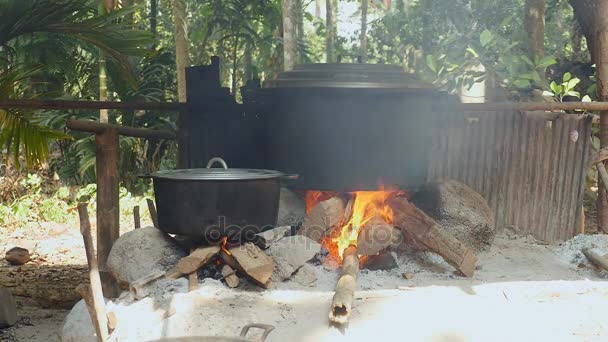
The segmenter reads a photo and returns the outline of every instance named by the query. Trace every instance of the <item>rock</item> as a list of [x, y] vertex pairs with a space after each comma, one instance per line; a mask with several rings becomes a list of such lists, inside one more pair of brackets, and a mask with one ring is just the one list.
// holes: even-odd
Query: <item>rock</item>
[[412, 273], [404, 273], [403, 272], [402, 277], [405, 279], [409, 280], [413, 278], [414, 276], [414, 274]]
[[175, 240], [155, 227], [148, 227], [130, 231], [122, 235], [115, 243], [109, 255], [107, 262], [108, 269], [114, 277], [123, 287], [130, 283], [150, 274], [156, 273], [160, 271], [168, 271], [174, 269], [181, 258], [187, 255], [179, 246]]
[[65, 318], [61, 332], [61, 342], [97, 342], [97, 338], [94, 331], [94, 327], [84, 300], [80, 300], [76, 304]]
[[392, 253], [386, 251], [379, 254], [368, 256], [366, 260], [363, 263], [362, 268], [374, 271], [377, 270], [389, 270], [394, 269], [398, 267], [398, 265]]
[[298, 226], [304, 221], [306, 206], [302, 197], [286, 188], [281, 188], [277, 224], [279, 226]]
[[313, 240], [301, 235], [296, 235], [281, 239], [275, 243], [268, 249], [268, 253], [273, 259], [276, 265], [275, 270], [280, 279], [283, 280], [290, 278], [294, 273], [308, 261], [315, 257], [321, 250], [321, 245]]
[[293, 275], [294, 276], [290, 279], [297, 283], [304, 286], [313, 287], [315, 286], [318, 279], [314, 266], [309, 264], [305, 264]]
[[15, 324], [17, 320], [16, 304], [13, 296], [9, 290], [4, 288], [0, 288], [0, 329], [6, 328], [11, 326]]
[[240, 280], [233, 269], [229, 266], [228, 265], [224, 265], [221, 272], [222, 276], [223, 276], [226, 283], [230, 288], [235, 288], [239, 286]]
[[494, 213], [481, 195], [463, 183], [453, 180], [449, 180], [428, 185], [413, 196], [412, 202], [434, 219], [441, 225], [444, 231], [451, 235], [476, 252], [486, 250], [490, 247], [495, 235]]
[[7, 260], [10, 264], [15, 265], [23, 265], [31, 260], [29, 251], [27, 249], [19, 247], [13, 247], [6, 252], [5, 256], [5, 260]]
[[284, 226], [271, 229], [256, 235], [263, 239], [264, 248], [268, 248], [275, 242], [290, 234], [291, 230], [291, 226]]
[[344, 219], [345, 207], [346, 207], [344, 201], [338, 197], [334, 197], [321, 202], [316, 205], [305, 218], [301, 228], [298, 233], [311, 239], [318, 242], [325, 235], [327, 231], [341, 223]]

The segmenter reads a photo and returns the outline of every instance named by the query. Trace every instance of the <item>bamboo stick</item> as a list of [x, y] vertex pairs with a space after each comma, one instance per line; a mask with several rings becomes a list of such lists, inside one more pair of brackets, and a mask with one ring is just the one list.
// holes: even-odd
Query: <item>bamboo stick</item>
[[140, 208], [137, 204], [133, 209], [134, 224], [134, 228], [137, 229], [141, 228], [140, 212]]
[[5, 99], [0, 102], [0, 108], [44, 109], [105, 109], [128, 110], [151, 110], [180, 111], [186, 108], [186, 104], [177, 102], [156, 103], [152, 102], [123, 102], [101, 101], [89, 101], [67, 100], [49, 100], [27, 99]]
[[356, 286], [356, 280], [359, 270], [359, 259], [357, 254], [357, 250], [355, 246], [349, 246], [344, 252], [341, 275], [336, 286], [335, 293], [333, 297], [331, 307], [329, 313], [329, 319], [332, 323], [341, 324], [347, 324], [351, 312]]
[[598, 267], [605, 271], [608, 271], [608, 260], [596, 252], [590, 249], [583, 249], [582, 251], [589, 261]]
[[86, 203], [78, 203], [78, 210], [80, 221], [80, 228], [84, 243], [89, 268], [90, 290], [92, 294], [92, 302], [94, 310], [94, 317], [91, 318], [95, 328], [98, 341], [103, 342], [107, 341], [108, 337], [108, 326], [105, 308], [105, 301], [103, 295], [97, 260], [95, 253]]

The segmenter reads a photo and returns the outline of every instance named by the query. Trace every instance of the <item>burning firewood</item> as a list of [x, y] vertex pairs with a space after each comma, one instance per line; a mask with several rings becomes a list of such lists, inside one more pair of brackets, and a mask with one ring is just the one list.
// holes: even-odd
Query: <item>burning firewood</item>
[[224, 262], [233, 268], [237, 269], [252, 279], [256, 283], [264, 288], [268, 287], [269, 280], [274, 269], [274, 264], [273, 259], [252, 243], [246, 243], [240, 246], [231, 248], [226, 251], [222, 251], [221, 255]]
[[474, 273], [478, 259], [472, 251], [463, 244], [454, 238], [443, 233], [438, 223], [404, 198], [392, 198], [387, 202], [393, 213], [393, 222], [394, 226], [400, 228], [404, 233], [411, 236], [419, 243], [431, 251], [441, 256], [451, 265], [464, 275], [470, 278]]
[[398, 233], [393, 226], [389, 224], [379, 215], [376, 215], [364, 224], [357, 238], [357, 250], [359, 255], [375, 255], [392, 245], [398, 237]]
[[346, 248], [343, 255], [343, 263], [341, 275], [336, 286], [329, 313], [329, 320], [334, 323], [339, 324], [346, 324], [350, 315], [354, 298], [354, 294], [356, 287], [356, 280], [359, 270], [359, 260], [356, 246], [351, 246]]
[[334, 197], [321, 202], [311, 209], [310, 212], [305, 219], [301, 228], [297, 234], [303, 235], [315, 241], [319, 242], [329, 229], [333, 228], [341, 224], [344, 221], [345, 203], [340, 197]]
[[191, 254], [179, 260], [176, 269], [182, 274], [190, 274], [195, 272], [209, 262], [214, 256], [218, 254], [220, 250], [220, 246], [209, 246], [195, 249]]

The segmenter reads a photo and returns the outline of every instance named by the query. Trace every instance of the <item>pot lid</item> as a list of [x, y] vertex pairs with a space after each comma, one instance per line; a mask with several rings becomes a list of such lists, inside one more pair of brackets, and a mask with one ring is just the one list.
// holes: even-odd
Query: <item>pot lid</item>
[[293, 70], [279, 73], [276, 79], [266, 81], [264, 85], [267, 88], [358, 88], [403, 89], [435, 89], [432, 85], [419, 80], [416, 75], [405, 73], [399, 65], [381, 64], [317, 63], [319, 64], [304, 64], [295, 66]]
[[152, 178], [176, 180], [196, 180], [219, 181], [257, 180], [289, 177], [286, 175], [278, 171], [259, 169], [245, 169], [231, 168], [227, 169], [215, 168], [199, 168], [197, 169], [188, 169], [166, 170], [156, 172], [151, 175]]

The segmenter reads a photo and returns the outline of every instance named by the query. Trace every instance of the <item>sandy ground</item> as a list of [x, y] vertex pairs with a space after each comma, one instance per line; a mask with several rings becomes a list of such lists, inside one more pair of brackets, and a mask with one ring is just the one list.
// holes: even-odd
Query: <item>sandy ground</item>
[[[358, 282], [359, 288], [349, 326], [342, 330], [328, 325], [327, 313], [338, 273], [320, 265], [307, 267], [317, 278], [312, 287], [292, 281], [278, 284], [266, 291], [248, 285], [241, 290], [231, 290], [218, 281], [206, 280], [194, 293], [179, 293], [151, 305], [175, 308], [175, 314], [154, 324], [137, 314], [136, 305], [124, 306], [124, 318], [119, 318], [119, 326], [126, 341], [150, 340], [156, 336], [174, 337], [183, 336], [236, 336], [243, 326], [250, 323], [273, 324], [276, 328], [269, 336], [268, 341], [369, 341], [381, 337], [391, 340], [438, 341], [608, 341], [608, 327], [604, 320], [608, 315], [608, 282], [603, 280], [605, 276], [588, 265], [580, 255], [579, 248], [594, 247], [608, 253], [608, 238], [604, 236], [584, 236], [576, 238], [561, 246], [545, 246], [528, 238], [499, 236], [490, 251], [480, 254], [480, 266], [472, 280], [453, 275], [453, 269], [437, 257], [428, 253], [406, 253], [399, 256], [399, 269], [388, 271], [362, 271]], [[68, 311], [39, 309], [31, 302], [19, 299], [19, 325], [0, 331], [0, 341], [58, 341], [60, 329]], [[403, 273], [413, 273], [413, 279], [402, 278]]]

